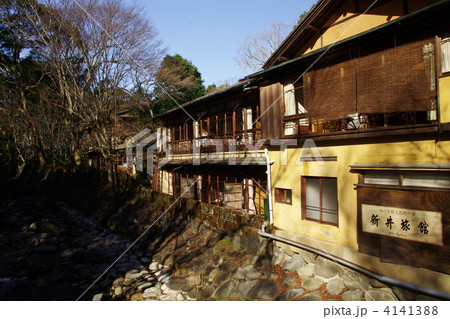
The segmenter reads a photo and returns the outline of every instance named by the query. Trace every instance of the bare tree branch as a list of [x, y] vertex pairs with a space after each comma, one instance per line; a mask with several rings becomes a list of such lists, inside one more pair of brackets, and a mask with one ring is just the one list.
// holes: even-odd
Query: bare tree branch
[[266, 31], [262, 34], [254, 36], [248, 36], [245, 42], [241, 46], [238, 51], [238, 56], [234, 59], [242, 69], [253, 71], [260, 69], [265, 62], [267, 60], [283, 41], [289, 30], [288, 26], [284, 24], [278, 24], [274, 23], [266, 28]]

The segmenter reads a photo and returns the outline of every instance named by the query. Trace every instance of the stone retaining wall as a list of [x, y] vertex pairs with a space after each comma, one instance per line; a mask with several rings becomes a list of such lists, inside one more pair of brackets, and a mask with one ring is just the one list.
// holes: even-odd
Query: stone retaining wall
[[232, 231], [240, 229], [244, 227], [250, 227], [258, 231], [264, 223], [264, 216], [246, 213], [246, 212], [210, 204], [200, 202], [190, 199], [181, 198], [177, 199], [170, 195], [150, 191], [146, 189], [142, 191], [142, 195], [152, 200], [163, 204], [163, 206], [167, 208], [171, 206], [179, 207], [183, 207], [186, 213], [194, 212], [196, 216], [203, 220], [207, 220], [212, 227], [219, 231], [233, 230]]
[[[183, 199], [175, 204], [187, 211], [175, 210], [183, 214], [192, 214], [189, 221], [177, 232], [166, 237], [154, 252], [150, 262], [134, 269], [130, 269], [114, 281], [110, 288], [101, 295], [97, 295], [94, 299], [121, 300], [293, 300], [317, 301], [390, 300], [430, 300], [431, 298], [396, 287], [391, 287], [320, 256], [304, 250], [292, 249], [286, 245], [279, 245], [258, 235], [257, 231], [263, 222], [260, 216], [246, 216], [242, 213], [227, 209]], [[173, 200], [171, 196], [152, 193], [152, 199], [170, 206]]]

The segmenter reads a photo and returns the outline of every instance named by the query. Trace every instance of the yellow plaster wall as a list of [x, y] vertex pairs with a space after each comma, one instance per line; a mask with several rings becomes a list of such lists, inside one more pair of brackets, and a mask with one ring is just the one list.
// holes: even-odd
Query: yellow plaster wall
[[440, 117], [440, 122], [442, 123], [446, 123], [450, 122], [450, 76], [446, 76], [439, 79], [439, 95]]
[[[272, 181], [272, 192], [275, 187], [292, 189], [292, 205], [273, 203], [274, 225], [279, 228], [293, 233], [331, 242], [351, 248], [357, 249], [357, 198], [354, 186], [358, 181], [358, 173], [350, 173], [350, 165], [357, 163], [450, 163], [450, 141], [435, 142], [434, 140], [425, 141], [339, 146], [317, 148], [321, 156], [337, 156], [337, 161], [325, 161], [323, 166], [316, 162], [309, 162], [299, 163], [302, 148], [288, 149], [287, 158], [287, 165], [279, 165], [282, 161], [279, 150], [271, 149], [270, 158], [276, 162], [271, 166]], [[302, 220], [301, 211], [301, 176], [314, 176], [337, 177], [339, 220], [339, 227], [317, 223], [312, 221]]]

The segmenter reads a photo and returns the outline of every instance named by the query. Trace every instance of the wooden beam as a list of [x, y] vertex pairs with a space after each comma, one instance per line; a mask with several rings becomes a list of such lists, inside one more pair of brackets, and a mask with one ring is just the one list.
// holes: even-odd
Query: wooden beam
[[320, 34], [322, 33], [322, 29], [319, 28], [311, 24], [310, 24], [305, 28], [313, 30], [318, 33]]

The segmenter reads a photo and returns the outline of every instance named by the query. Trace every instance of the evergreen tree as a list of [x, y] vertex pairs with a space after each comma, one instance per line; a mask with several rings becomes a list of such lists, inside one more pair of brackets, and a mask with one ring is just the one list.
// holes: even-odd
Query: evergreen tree
[[178, 106], [198, 98], [204, 95], [206, 90], [203, 84], [201, 74], [195, 66], [189, 61], [184, 59], [181, 55], [177, 54], [172, 56], [168, 55], [162, 60], [160, 68], [156, 76], [157, 85], [153, 92], [153, 107], [155, 115], [161, 114]]

